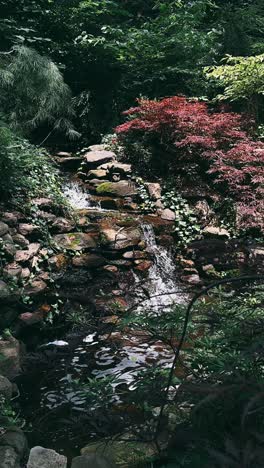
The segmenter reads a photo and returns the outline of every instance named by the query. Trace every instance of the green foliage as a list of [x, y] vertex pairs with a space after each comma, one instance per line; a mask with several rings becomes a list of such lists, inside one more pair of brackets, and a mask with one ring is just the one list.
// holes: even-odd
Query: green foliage
[[6, 430], [7, 430], [13, 427], [21, 427], [24, 425], [24, 421], [23, 421], [12, 407], [10, 403], [2, 396], [0, 396], [0, 436], [5, 434]]
[[10, 52], [10, 54], [3, 56], [0, 69], [0, 99], [2, 110], [6, 116], [7, 120], [13, 128], [21, 129], [25, 133], [44, 124], [50, 124], [54, 130], [62, 130], [70, 137], [75, 137], [79, 135], [73, 130], [69, 119], [72, 115], [71, 100], [71, 93], [69, 87], [64, 83], [62, 75], [56, 65], [49, 59], [39, 54], [33, 49], [23, 46], [15, 46]]

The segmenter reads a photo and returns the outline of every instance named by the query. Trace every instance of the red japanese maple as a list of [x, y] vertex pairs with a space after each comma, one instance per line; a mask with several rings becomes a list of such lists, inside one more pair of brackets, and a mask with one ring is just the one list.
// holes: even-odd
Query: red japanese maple
[[245, 227], [252, 226], [264, 228], [263, 197], [264, 171], [264, 144], [259, 141], [255, 141], [245, 129], [243, 117], [237, 113], [224, 111], [212, 112], [206, 103], [195, 100], [189, 100], [181, 96], [175, 96], [158, 101], [142, 99], [138, 101], [138, 106], [130, 109], [124, 113], [129, 117], [128, 121], [117, 127], [116, 131], [120, 139], [133, 135], [138, 139], [143, 134], [155, 135], [162, 145], [170, 146], [175, 149], [175, 157], [185, 162], [187, 167], [190, 162], [206, 165], [208, 174], [211, 174], [217, 187], [231, 195], [237, 203], [240, 214], [240, 226]]

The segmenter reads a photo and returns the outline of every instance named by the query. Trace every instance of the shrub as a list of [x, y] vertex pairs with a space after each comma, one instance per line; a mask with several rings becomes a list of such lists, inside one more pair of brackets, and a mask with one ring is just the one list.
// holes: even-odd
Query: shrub
[[[253, 227], [263, 229], [264, 225], [264, 214], [262, 205], [264, 174], [264, 143], [254, 140], [246, 128], [252, 123], [239, 114], [220, 109], [219, 112], [212, 112], [207, 103], [194, 100], [188, 100], [180, 95], [156, 101], [140, 98], [138, 106], [130, 109], [124, 113], [130, 119], [116, 129], [120, 141], [127, 147], [131, 146], [131, 141], [143, 142], [145, 147], [158, 148], [154, 150], [151, 162], [153, 167], [165, 164], [167, 173], [173, 171], [178, 172], [180, 166], [183, 173], [188, 176], [193, 172], [200, 175], [207, 183], [213, 182], [214, 186], [225, 196], [232, 196], [239, 210], [239, 219], [241, 228]], [[137, 160], [141, 163], [139, 154]]]

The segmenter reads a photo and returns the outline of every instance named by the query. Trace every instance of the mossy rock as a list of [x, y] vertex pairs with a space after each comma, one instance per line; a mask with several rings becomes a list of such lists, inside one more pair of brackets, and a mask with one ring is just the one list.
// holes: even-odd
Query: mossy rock
[[147, 463], [153, 459], [157, 453], [157, 450], [154, 445], [150, 443], [135, 442], [129, 441], [122, 441], [106, 442], [104, 441], [90, 444], [82, 449], [81, 454], [92, 454], [96, 453], [105, 457], [109, 461], [114, 463], [117, 467], [122, 468], [138, 468], [146, 466], [146, 462]]

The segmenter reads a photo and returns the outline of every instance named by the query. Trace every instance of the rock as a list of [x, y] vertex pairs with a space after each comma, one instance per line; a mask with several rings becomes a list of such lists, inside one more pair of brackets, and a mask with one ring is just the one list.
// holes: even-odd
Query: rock
[[109, 461], [104, 457], [100, 455], [94, 454], [90, 454], [92, 455], [85, 455], [74, 458], [72, 462], [71, 468], [114, 468], [114, 467], [113, 463]]
[[57, 217], [59, 218], [56, 218], [51, 227], [54, 232], [63, 233], [67, 233], [73, 230], [75, 226], [75, 223], [72, 221], [62, 217]]
[[83, 158], [82, 157], [72, 156], [68, 156], [66, 157], [56, 157], [56, 161], [63, 169], [71, 171], [72, 170], [77, 170], [83, 160]]
[[11, 382], [5, 377], [1, 375], [0, 376], [0, 395], [3, 396], [6, 400], [10, 400], [12, 396], [13, 392], [13, 386]]
[[29, 268], [22, 268], [21, 278], [25, 280], [29, 278], [30, 276], [30, 272]]
[[161, 187], [159, 183], [145, 183], [146, 187], [151, 200], [156, 201], [160, 199], [161, 197]]
[[159, 236], [158, 241], [159, 245], [166, 246], [164, 247], [169, 247], [173, 245], [174, 244], [174, 240], [172, 236], [164, 234], [164, 235]]
[[127, 181], [121, 181], [119, 182], [106, 182], [99, 185], [96, 189], [96, 193], [99, 195], [103, 195], [123, 198], [128, 197], [135, 197], [137, 194], [137, 190], [135, 184], [131, 182]]
[[96, 150], [92, 150], [84, 154], [85, 163], [89, 169], [93, 169], [105, 163], [113, 161], [115, 159], [115, 155], [113, 152], [104, 150], [100, 150], [100, 151]]
[[25, 248], [29, 245], [29, 240], [21, 234], [18, 233], [13, 236], [13, 242], [18, 245]]
[[147, 254], [146, 252], [138, 251], [139, 250], [135, 250], [133, 251], [128, 251], [123, 254], [123, 258], [128, 259], [139, 259], [146, 258]]
[[35, 278], [37, 279], [35, 279], [25, 286], [24, 290], [25, 294], [29, 296], [33, 296], [41, 294], [47, 289], [47, 284], [41, 279]]
[[203, 266], [202, 268], [206, 276], [211, 277], [220, 277], [220, 275], [215, 269], [214, 265], [210, 264]]
[[103, 209], [112, 210], [116, 210], [118, 209], [118, 205], [117, 200], [110, 197], [106, 198], [105, 196], [100, 202], [100, 204]]
[[195, 204], [194, 209], [194, 211], [198, 217], [200, 223], [204, 224], [210, 222], [214, 216], [214, 212], [213, 211], [206, 200], [200, 200]]
[[54, 242], [61, 248], [63, 249], [76, 251], [86, 249], [94, 248], [96, 247], [96, 243], [94, 239], [90, 234], [78, 232], [74, 232], [76, 233], [61, 234], [55, 235], [53, 238]]
[[33, 243], [28, 245], [28, 250], [20, 250], [16, 252], [15, 258], [16, 262], [23, 263], [25, 263], [35, 256], [39, 251], [41, 246], [39, 243]]
[[111, 443], [102, 441], [98, 443], [92, 443], [87, 446], [80, 451], [84, 455], [90, 455], [94, 454], [104, 457], [121, 468], [130, 468], [135, 467], [140, 465], [144, 466], [147, 458], [151, 458], [155, 455], [157, 450], [154, 445], [155, 444], [141, 442], [119, 441], [112, 441]]
[[9, 230], [9, 226], [5, 223], [0, 221], [0, 236], [2, 237], [6, 234], [7, 234]]
[[97, 169], [101, 169], [107, 171], [111, 174], [116, 173], [120, 174], [123, 176], [127, 176], [131, 174], [132, 172], [132, 168], [131, 164], [126, 164], [118, 163], [117, 161], [113, 161], [115, 162], [107, 163], [102, 165]]
[[60, 271], [66, 269], [69, 262], [69, 260], [66, 255], [62, 254], [58, 254], [53, 256], [48, 259], [48, 262], [50, 266], [53, 270]]
[[30, 326], [40, 323], [44, 320], [44, 315], [45, 315], [43, 311], [38, 311], [34, 313], [28, 312], [26, 312], [22, 314], [20, 314], [18, 318], [22, 324], [26, 326]]
[[0, 353], [1, 357], [0, 362], [0, 374], [8, 378], [13, 378], [17, 376], [21, 372], [20, 361], [20, 344], [15, 338], [10, 335], [6, 338], [0, 340]]
[[132, 248], [140, 242], [142, 234], [138, 228], [124, 229], [117, 230], [109, 228], [103, 229], [101, 231], [102, 244], [107, 246], [108, 248], [118, 250]]
[[11, 305], [5, 304], [1, 304], [0, 313], [0, 330], [3, 330], [10, 327], [11, 324], [17, 319], [18, 313], [17, 309], [16, 304], [12, 304], [12, 303], [16, 297], [16, 295], [14, 299], [13, 294], [10, 298]]
[[192, 274], [188, 275], [181, 276], [182, 281], [191, 285], [201, 285], [202, 282], [198, 274]]
[[40, 209], [46, 209], [50, 210], [53, 207], [54, 203], [52, 199], [47, 197], [44, 197], [40, 198], [35, 198], [31, 200], [31, 203], [36, 206]]
[[101, 169], [97, 169], [95, 170], [90, 170], [87, 175], [88, 179], [105, 179], [107, 178], [107, 174], [106, 170]]
[[15, 450], [20, 460], [23, 457], [27, 449], [27, 442], [26, 438], [24, 434], [20, 429], [16, 428], [13, 428], [6, 431], [5, 434], [1, 435], [0, 442], [0, 446], [3, 446], [2, 445], [11, 447]]
[[199, 274], [196, 268], [184, 268], [183, 273], [183, 275], [187, 276], [190, 275], [197, 275]]
[[144, 261], [136, 260], [135, 263], [136, 264], [135, 269], [142, 272], [149, 270], [153, 264], [151, 261], [143, 260]]
[[29, 459], [27, 464], [27, 468], [67, 468], [67, 458], [64, 456], [59, 454], [53, 450], [44, 448], [39, 446], [35, 446], [37, 447], [32, 448], [30, 452]]
[[18, 220], [18, 215], [17, 217], [16, 213], [10, 212], [4, 212], [1, 217], [3, 222], [5, 223], [9, 226], [15, 226], [17, 224]]
[[19, 233], [23, 235], [24, 236], [28, 236], [32, 234], [34, 234], [39, 232], [39, 227], [35, 225], [27, 223], [20, 223], [18, 226]]
[[202, 234], [207, 237], [215, 238], [226, 239], [230, 238], [230, 233], [225, 229], [213, 226], [207, 226], [207, 227], [203, 229]]
[[161, 219], [168, 221], [174, 221], [176, 218], [175, 212], [168, 208], [167, 208], [163, 210], [161, 214]]
[[114, 275], [118, 273], [119, 270], [118, 270], [117, 266], [113, 265], [107, 265], [103, 267], [103, 271], [104, 270], [111, 273], [111, 274], [115, 274]]
[[72, 261], [72, 265], [75, 267], [95, 268], [96, 268], [105, 264], [107, 262], [106, 261], [102, 256], [93, 254], [82, 254], [82, 255], [74, 257]]
[[184, 257], [180, 257], [178, 258], [177, 256], [176, 261], [179, 261], [180, 265], [184, 268], [192, 268], [196, 265], [195, 264], [192, 260], [183, 258]]
[[6, 299], [10, 297], [12, 293], [12, 292], [8, 286], [4, 281], [0, 280], [0, 300]]
[[102, 151], [106, 150], [107, 146], [104, 144], [98, 144], [94, 145], [90, 145], [88, 148], [89, 151]]
[[8, 279], [17, 279], [21, 277], [22, 272], [22, 268], [18, 263], [14, 262], [10, 264], [8, 264], [6, 265], [3, 270], [3, 276]]
[[13, 241], [11, 242], [4, 242], [3, 247], [2, 245], [3, 251], [5, 252], [6, 258], [7, 256], [10, 260], [11, 259], [15, 256], [17, 249], [13, 242]]
[[15, 450], [11, 447], [7, 446], [0, 446], [0, 468], [20, 468], [20, 463], [19, 457]]
[[57, 153], [56, 156], [63, 158], [71, 157], [72, 155], [72, 153], [63, 151], [61, 151]]
[[264, 246], [260, 246], [250, 248], [249, 251], [249, 258], [248, 263], [250, 267], [252, 267], [261, 273], [263, 273], [264, 265]]
[[51, 223], [56, 219], [56, 215], [53, 214], [49, 212], [43, 211], [38, 211], [38, 218], [44, 219], [45, 220], [49, 223]]

